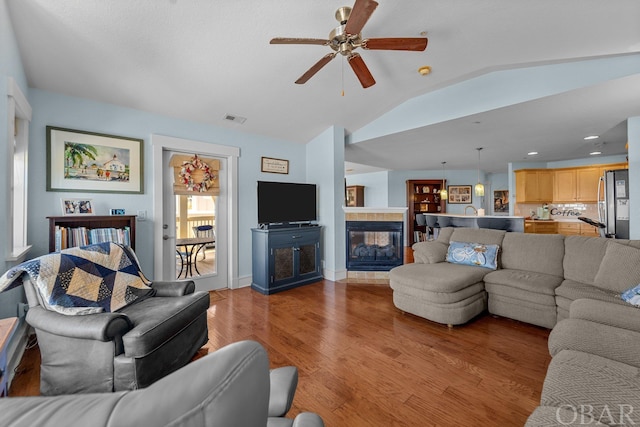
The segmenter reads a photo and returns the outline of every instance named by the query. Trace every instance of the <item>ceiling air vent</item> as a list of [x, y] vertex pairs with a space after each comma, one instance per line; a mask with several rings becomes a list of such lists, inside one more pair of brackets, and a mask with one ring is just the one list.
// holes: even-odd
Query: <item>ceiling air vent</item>
[[229, 114], [225, 114], [224, 119], [230, 121], [240, 124], [243, 124], [246, 120], [246, 118], [234, 115]]

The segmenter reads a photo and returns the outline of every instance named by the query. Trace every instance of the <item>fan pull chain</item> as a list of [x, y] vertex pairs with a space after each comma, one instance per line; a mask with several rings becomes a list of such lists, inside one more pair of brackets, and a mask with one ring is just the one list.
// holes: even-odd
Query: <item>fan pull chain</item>
[[344, 62], [345, 60], [343, 55], [341, 65], [341, 81], [342, 87], [341, 96], [344, 97]]

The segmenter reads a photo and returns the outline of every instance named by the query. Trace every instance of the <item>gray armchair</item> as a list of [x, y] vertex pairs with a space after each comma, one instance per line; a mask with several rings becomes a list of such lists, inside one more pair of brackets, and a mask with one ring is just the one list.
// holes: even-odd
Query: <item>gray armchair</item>
[[155, 291], [155, 295], [138, 301], [115, 312], [106, 312], [75, 316], [70, 316], [46, 309], [31, 280], [25, 274], [23, 281], [29, 305], [26, 320], [35, 330], [41, 354], [41, 366], [40, 389], [42, 395], [107, 392], [136, 389], [146, 387], [190, 362], [198, 349], [207, 342], [207, 310], [209, 306], [209, 297], [207, 292], [195, 292], [194, 282], [153, 282], [151, 286]]
[[40, 397], [11, 397], [0, 399], [0, 425], [15, 427], [57, 427], [63, 425], [69, 427], [96, 425], [108, 427], [151, 427], [174, 426], [205, 427], [217, 426], [226, 427], [324, 427], [323, 420], [316, 414], [308, 412], [298, 414], [295, 419], [283, 418], [292, 403], [297, 383], [297, 371], [295, 367], [278, 368], [270, 372], [267, 353], [261, 345], [253, 341], [243, 341], [232, 344], [193, 362], [144, 389], [111, 393]]

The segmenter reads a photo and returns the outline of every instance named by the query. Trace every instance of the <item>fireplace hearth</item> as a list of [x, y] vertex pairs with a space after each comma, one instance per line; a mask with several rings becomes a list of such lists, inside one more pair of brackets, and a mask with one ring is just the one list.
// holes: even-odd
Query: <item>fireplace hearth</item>
[[403, 264], [403, 221], [346, 221], [346, 241], [347, 259], [346, 266], [348, 271], [387, 271], [396, 266]]

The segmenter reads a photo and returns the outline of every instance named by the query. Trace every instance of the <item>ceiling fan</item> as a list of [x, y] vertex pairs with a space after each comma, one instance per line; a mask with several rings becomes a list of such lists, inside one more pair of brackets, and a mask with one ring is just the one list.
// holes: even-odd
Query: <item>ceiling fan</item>
[[355, 0], [353, 8], [347, 6], [341, 7], [335, 12], [335, 17], [341, 24], [331, 31], [328, 39], [308, 38], [273, 38], [269, 44], [303, 44], [329, 46], [335, 51], [326, 55], [305, 72], [295, 83], [303, 85], [339, 53], [347, 57], [348, 62], [364, 89], [373, 86], [376, 82], [361, 56], [353, 50], [360, 48], [367, 50], [391, 50], [424, 51], [427, 46], [428, 38], [375, 38], [363, 39], [360, 32], [378, 5], [377, 1], [369, 0]]

